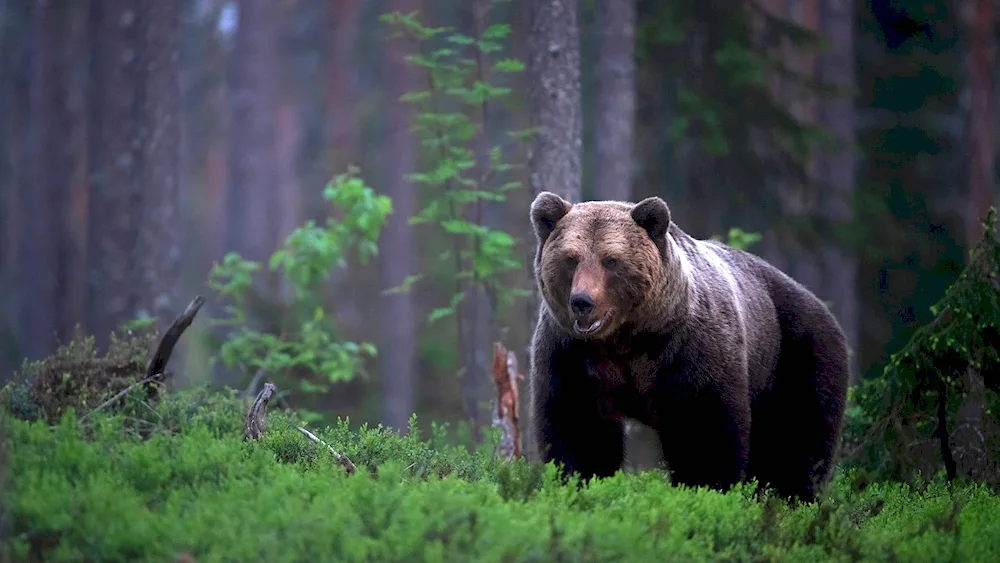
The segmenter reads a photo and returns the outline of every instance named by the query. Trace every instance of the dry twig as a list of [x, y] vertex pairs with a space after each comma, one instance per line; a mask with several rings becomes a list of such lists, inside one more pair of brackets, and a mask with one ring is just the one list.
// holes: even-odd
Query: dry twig
[[249, 439], [257, 439], [263, 434], [266, 420], [266, 408], [267, 404], [276, 391], [276, 387], [271, 383], [267, 381], [246, 414], [244, 429], [244, 440]]
[[159, 373], [155, 376], [148, 376], [128, 386], [120, 391], [80, 418], [79, 422], [83, 421], [93, 414], [107, 407], [123, 397], [131, 390], [135, 388], [156, 380]]
[[324, 441], [303, 427], [295, 427], [301, 432], [314, 442], [326, 446], [331, 453], [344, 468], [348, 474], [354, 474], [356, 471], [356, 467], [352, 461], [346, 456], [339, 453]]
[[509, 460], [521, 456], [521, 445], [518, 410], [519, 400], [518, 380], [523, 380], [523, 376], [518, 369], [516, 354], [512, 351], [508, 351], [501, 342], [493, 342], [494, 351], [493, 376], [497, 392], [496, 409], [493, 415], [493, 424], [502, 428], [503, 436], [498, 446], [498, 450]]

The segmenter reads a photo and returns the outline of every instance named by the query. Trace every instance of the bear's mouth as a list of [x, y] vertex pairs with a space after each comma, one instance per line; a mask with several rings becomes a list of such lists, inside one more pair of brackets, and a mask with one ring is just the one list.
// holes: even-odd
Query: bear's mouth
[[602, 321], [599, 319], [592, 322], [586, 326], [581, 325], [580, 319], [574, 320], [574, 328], [578, 333], [583, 334], [589, 334], [594, 332], [598, 330], [602, 325]]

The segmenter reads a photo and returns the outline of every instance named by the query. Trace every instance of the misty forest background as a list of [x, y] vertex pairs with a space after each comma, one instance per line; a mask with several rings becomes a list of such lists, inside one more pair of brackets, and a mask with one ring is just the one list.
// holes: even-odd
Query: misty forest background
[[[2, 0], [0, 12], [0, 385], [19, 371], [23, 359], [41, 359], [72, 338], [77, 325], [104, 347], [114, 329], [153, 321], [162, 330], [197, 293], [208, 301], [171, 362], [181, 386], [207, 382], [245, 389], [256, 375], [274, 381], [292, 407], [404, 429], [412, 412], [422, 421], [489, 423], [494, 340], [515, 351], [524, 372], [535, 309], [530, 264], [535, 247], [527, 211], [534, 194], [545, 188], [573, 201], [662, 196], [680, 227], [697, 237], [720, 236], [765, 257], [829, 301], [850, 339], [855, 381], [880, 376], [889, 359], [932, 316], [931, 309], [965, 264], [996, 194], [996, 17], [991, 0], [847, 1], [839, 0], [542, 0], [331, 0], [117, 0], [62, 2]], [[272, 270], [268, 263], [281, 247], [298, 261]], [[227, 253], [260, 263], [253, 268]]]

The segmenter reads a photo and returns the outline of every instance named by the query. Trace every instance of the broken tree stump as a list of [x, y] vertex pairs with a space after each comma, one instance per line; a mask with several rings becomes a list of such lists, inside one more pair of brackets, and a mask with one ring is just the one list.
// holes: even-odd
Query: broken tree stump
[[518, 369], [517, 358], [515, 353], [506, 349], [501, 342], [494, 342], [493, 378], [496, 388], [496, 407], [493, 413], [493, 425], [501, 427], [503, 435], [497, 449], [507, 461], [521, 456], [521, 444], [518, 409], [519, 405], [519, 390], [518, 381], [523, 380], [523, 376]]

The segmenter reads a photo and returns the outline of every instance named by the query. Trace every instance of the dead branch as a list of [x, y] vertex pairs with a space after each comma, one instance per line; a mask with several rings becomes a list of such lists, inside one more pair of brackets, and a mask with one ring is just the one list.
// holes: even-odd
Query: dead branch
[[166, 376], [165, 368], [170, 358], [175, 346], [186, 329], [190, 326], [198, 312], [205, 302], [204, 298], [198, 294], [187, 307], [172, 323], [162, 336], [147, 366], [146, 377], [156, 381], [162, 381]]
[[156, 380], [156, 376], [148, 376], [123, 389], [80, 418], [78, 422], [82, 422], [83, 421], [95, 413], [107, 407], [123, 397], [131, 390], [135, 388]]
[[331, 453], [335, 458], [345, 469], [348, 474], [354, 474], [356, 471], [356, 467], [352, 461], [346, 456], [339, 453], [327, 443], [308, 430], [302, 427], [295, 427], [301, 432], [314, 442], [326, 446]]
[[244, 440], [249, 439], [258, 439], [263, 433], [266, 420], [266, 408], [267, 404], [276, 391], [276, 388], [271, 382], [266, 382], [254, 402], [246, 414], [244, 429]]
[[[270, 382], [266, 382], [251, 407], [247, 411], [244, 428], [244, 440], [260, 438], [263, 434], [266, 420], [266, 408], [269, 401], [276, 393], [276, 386]], [[339, 453], [331, 446], [303, 427], [295, 427], [302, 433], [315, 443], [324, 445], [336, 459], [345, 469], [348, 474], [353, 474], [357, 471], [354, 463], [346, 456]], [[258, 374], [263, 373], [262, 369]]]
[[516, 354], [512, 351], [508, 351], [501, 342], [493, 342], [494, 351], [493, 376], [496, 387], [496, 408], [493, 414], [493, 424], [502, 428], [503, 436], [497, 447], [500, 452], [508, 460], [521, 456], [521, 445], [518, 410], [519, 400], [518, 380], [523, 380], [523, 375], [518, 370]]
[[248, 406], [250, 399], [255, 396], [257, 387], [259, 383], [267, 373], [265, 369], [261, 367], [256, 372], [249, 384], [244, 395], [244, 407]]

